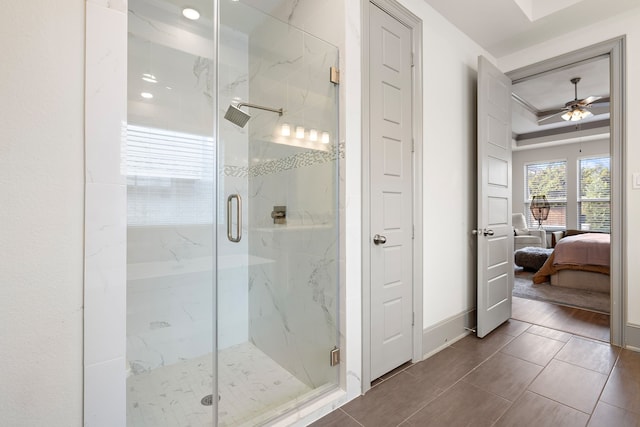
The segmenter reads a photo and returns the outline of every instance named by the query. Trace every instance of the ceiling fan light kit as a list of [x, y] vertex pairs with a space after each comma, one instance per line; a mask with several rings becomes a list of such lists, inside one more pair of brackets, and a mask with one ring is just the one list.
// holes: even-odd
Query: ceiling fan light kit
[[591, 105], [587, 102], [587, 99], [583, 100], [578, 100], [577, 93], [577, 85], [581, 79], [580, 77], [575, 77], [570, 80], [573, 85], [574, 83], [575, 97], [574, 101], [570, 101], [566, 105], [566, 107], [571, 109], [565, 113], [561, 117], [566, 121], [579, 121], [589, 117], [593, 116], [593, 114], [581, 106], [583, 105], [587, 106]]
[[567, 112], [560, 117], [566, 121], [578, 121], [594, 116], [591, 112], [587, 110], [582, 108], [577, 107]]
[[548, 111], [544, 112], [544, 116], [538, 119], [538, 123], [540, 123], [561, 114], [561, 118], [566, 121], [574, 121], [572, 122], [583, 120], [593, 116], [592, 112], [588, 110], [593, 103], [602, 99], [604, 101], [601, 96], [590, 96], [584, 99], [578, 99], [577, 92], [577, 85], [581, 79], [580, 77], [575, 77], [569, 80], [574, 86], [574, 90], [575, 96], [574, 100], [568, 102], [561, 109], [554, 111]]

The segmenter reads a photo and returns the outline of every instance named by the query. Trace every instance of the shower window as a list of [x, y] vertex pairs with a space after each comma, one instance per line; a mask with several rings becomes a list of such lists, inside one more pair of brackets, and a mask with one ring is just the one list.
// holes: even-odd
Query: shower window
[[215, 149], [212, 137], [184, 133], [128, 124], [127, 129], [126, 163], [128, 194], [128, 225], [208, 224], [212, 222], [213, 201], [212, 189], [214, 164], [210, 161], [215, 158]]

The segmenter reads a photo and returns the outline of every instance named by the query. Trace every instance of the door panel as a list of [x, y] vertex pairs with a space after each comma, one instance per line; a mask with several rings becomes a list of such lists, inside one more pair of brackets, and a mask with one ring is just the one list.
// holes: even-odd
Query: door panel
[[[411, 35], [409, 29], [375, 6], [371, 4], [370, 39], [370, 128], [371, 241], [371, 379], [375, 379], [412, 358], [412, 320], [413, 312], [412, 253], [412, 170], [411, 139], [412, 135], [411, 108]], [[377, 244], [372, 241], [375, 234], [385, 237], [387, 242]]]
[[[241, 2], [222, 0], [217, 3], [220, 11], [219, 40], [217, 63], [217, 189], [218, 204], [217, 263], [217, 362], [215, 371], [218, 389], [213, 401], [217, 404], [218, 426], [262, 425], [336, 388], [340, 380], [340, 339], [339, 244], [338, 170], [341, 154], [338, 126], [338, 86], [330, 81], [330, 69], [338, 66], [339, 53], [336, 47]], [[232, 106], [250, 115], [244, 124], [236, 121]], [[192, 425], [208, 425], [195, 420]]]
[[478, 66], [478, 204], [477, 231], [478, 240], [477, 253], [478, 262], [477, 307], [477, 335], [482, 338], [511, 317], [511, 292], [513, 285], [513, 233], [511, 223], [512, 200], [511, 202], [512, 182], [511, 166], [512, 162], [510, 121], [511, 117], [511, 81], [483, 57], [479, 57]]

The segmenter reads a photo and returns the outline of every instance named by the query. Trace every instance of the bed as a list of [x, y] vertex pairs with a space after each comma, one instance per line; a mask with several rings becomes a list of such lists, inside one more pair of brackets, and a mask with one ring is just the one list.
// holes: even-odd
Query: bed
[[554, 286], [582, 289], [606, 293], [610, 293], [610, 281], [609, 277], [610, 267], [610, 235], [603, 233], [583, 233], [565, 237], [557, 241], [554, 250], [546, 261], [533, 277], [533, 282], [537, 284], [549, 282]]

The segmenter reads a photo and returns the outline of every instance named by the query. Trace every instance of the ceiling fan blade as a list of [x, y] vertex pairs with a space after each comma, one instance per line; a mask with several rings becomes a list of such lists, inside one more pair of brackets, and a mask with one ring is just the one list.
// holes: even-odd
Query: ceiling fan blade
[[594, 96], [590, 96], [586, 98], [579, 101], [578, 102], [577, 104], [581, 106], [586, 106], [602, 98], [603, 97]]
[[538, 118], [537, 122], [540, 124], [542, 122], [557, 116], [566, 112], [568, 110], [564, 109], [561, 109], [563, 110], [555, 110], [555, 112], [552, 112], [552, 114]]
[[604, 97], [598, 97], [598, 99], [592, 102], [592, 104], [596, 104], [609, 103], [610, 101], [610, 97], [608, 96]]
[[561, 107], [563, 108], [557, 108], [548, 110], [538, 111], [536, 113], [537, 118], [539, 119], [547, 116], [554, 115], [560, 112], [563, 112], [569, 110], [565, 107]]

